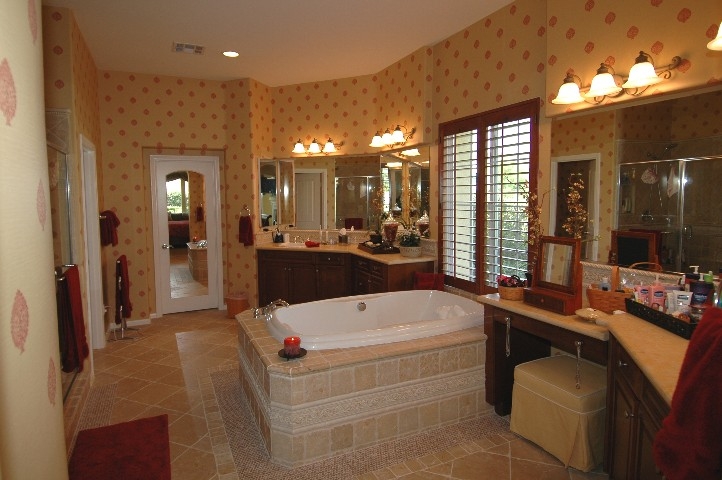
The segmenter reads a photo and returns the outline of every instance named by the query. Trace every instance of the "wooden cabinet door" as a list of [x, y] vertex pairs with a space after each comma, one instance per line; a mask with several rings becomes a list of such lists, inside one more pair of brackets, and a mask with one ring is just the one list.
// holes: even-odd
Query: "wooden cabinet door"
[[344, 297], [348, 295], [346, 267], [342, 266], [317, 265], [317, 283], [318, 299], [324, 299]]
[[290, 274], [285, 263], [264, 259], [259, 259], [258, 265], [259, 291], [259, 305], [264, 306], [277, 299], [283, 299], [289, 301], [289, 291], [288, 287]]
[[288, 272], [288, 297], [283, 299], [292, 304], [304, 303], [317, 300], [317, 291], [316, 286], [317, 282], [316, 269], [315, 265], [310, 264], [291, 264], [286, 267]]
[[632, 394], [625, 385], [615, 380], [613, 391], [613, 411], [606, 414], [612, 415], [610, 423], [612, 431], [607, 433], [611, 438], [611, 453], [610, 478], [618, 480], [630, 479], [630, 461], [634, 453], [632, 436], [636, 428], [635, 421], [636, 410], [635, 406], [636, 402]]

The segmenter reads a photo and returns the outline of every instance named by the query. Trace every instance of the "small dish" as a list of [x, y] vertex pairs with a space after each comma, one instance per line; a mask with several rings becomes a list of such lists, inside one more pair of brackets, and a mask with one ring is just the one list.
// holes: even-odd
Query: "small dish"
[[593, 323], [598, 318], [606, 317], [608, 314], [600, 310], [592, 308], [583, 308], [575, 311], [576, 315]]
[[298, 355], [290, 356], [286, 356], [284, 349], [279, 350], [278, 354], [278, 356], [287, 360], [291, 360], [300, 358], [306, 355], [307, 353], [306, 349], [302, 348], [300, 348], [300, 352]]

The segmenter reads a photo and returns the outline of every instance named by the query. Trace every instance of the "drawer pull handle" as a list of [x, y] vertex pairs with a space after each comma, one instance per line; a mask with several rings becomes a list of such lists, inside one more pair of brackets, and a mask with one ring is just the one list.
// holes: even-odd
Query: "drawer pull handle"
[[629, 365], [621, 360], [618, 360], [617, 365], [620, 368], [626, 367]]
[[576, 349], [576, 369], [575, 376], [576, 386], [575, 384], [576, 389], [581, 389], [581, 351], [583, 342], [578, 340], [574, 342]]
[[634, 418], [635, 416], [634, 414], [630, 413], [629, 412], [625, 410], [624, 414], [625, 418]]

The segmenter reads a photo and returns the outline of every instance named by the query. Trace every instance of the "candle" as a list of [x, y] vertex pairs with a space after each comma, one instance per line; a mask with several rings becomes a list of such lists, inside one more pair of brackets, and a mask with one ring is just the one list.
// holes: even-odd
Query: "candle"
[[294, 357], [300, 355], [300, 348], [301, 338], [293, 336], [291, 337], [286, 337], [284, 340], [284, 353], [286, 357]]

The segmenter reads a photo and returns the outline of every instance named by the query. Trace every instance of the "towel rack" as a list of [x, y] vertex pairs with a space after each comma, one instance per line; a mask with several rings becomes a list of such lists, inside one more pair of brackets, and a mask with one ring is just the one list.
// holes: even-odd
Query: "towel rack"
[[246, 216], [251, 216], [251, 212], [247, 204], [244, 204], [242, 209], [244, 210], [241, 213], [242, 217], [245, 213]]
[[[112, 328], [113, 339], [108, 341], [127, 340], [135, 340], [139, 337], [126, 336], [126, 331], [139, 331], [139, 328], [127, 326], [127, 321], [123, 314], [123, 304], [119, 305], [116, 305], [116, 309], [118, 309], [120, 318], [121, 320], [119, 329], [118, 327]], [[116, 299], [118, 298], [117, 292], [122, 292], [123, 288], [122, 275], [117, 272], [121, 264], [120, 260], [116, 260]], [[117, 336], [117, 330], [120, 330], [120, 337]]]
[[60, 282], [65, 280], [65, 269], [77, 266], [74, 264], [66, 264], [59, 266], [55, 267], [54, 272], [56, 282]]
[[99, 215], [99, 219], [102, 220], [104, 220], [108, 218], [104, 215]]

